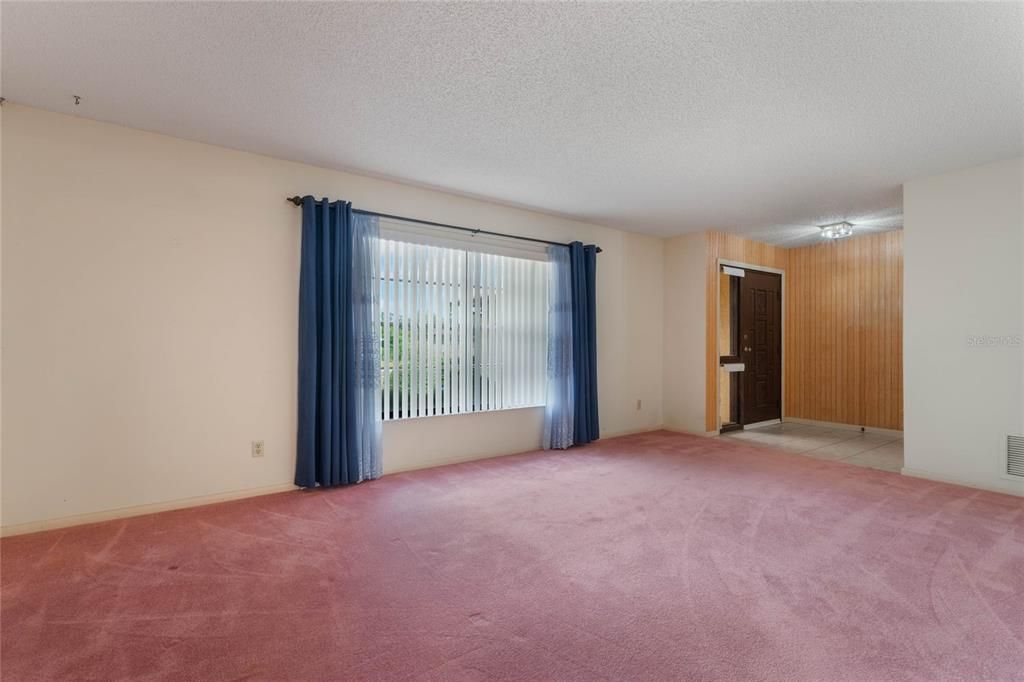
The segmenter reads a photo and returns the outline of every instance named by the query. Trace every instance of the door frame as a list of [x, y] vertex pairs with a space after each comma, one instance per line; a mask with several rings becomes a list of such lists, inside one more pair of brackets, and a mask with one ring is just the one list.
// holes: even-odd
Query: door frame
[[[780, 345], [781, 351], [780, 374], [780, 388], [781, 392], [780, 407], [780, 421], [785, 421], [785, 374], [786, 352], [786, 273], [784, 269], [779, 269], [718, 257], [716, 266], [715, 289], [715, 327], [714, 331], [716, 367], [718, 366], [720, 343], [719, 335], [721, 310], [719, 305], [721, 290], [721, 266], [727, 266], [773, 274], [778, 274], [781, 278], [781, 304]], [[714, 383], [714, 391], [716, 410], [716, 432], [721, 433], [722, 424], [720, 411], [717, 407], [720, 403], [720, 373], [716, 371]]]

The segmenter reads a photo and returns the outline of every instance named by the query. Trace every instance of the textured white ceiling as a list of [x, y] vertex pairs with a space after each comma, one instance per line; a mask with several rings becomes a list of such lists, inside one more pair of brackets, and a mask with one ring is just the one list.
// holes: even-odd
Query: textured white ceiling
[[[713, 228], [792, 243], [820, 222], [875, 215], [899, 224], [900, 184], [906, 179], [1020, 154], [1024, 151], [1024, 3], [572, 3], [487, 4], [217, 3], [4, 3], [2, 7], [2, 93], [11, 101], [318, 165], [362, 171], [638, 231], [666, 234]], [[73, 107], [71, 94], [83, 95], [81, 107]]]
[[792, 221], [787, 223], [768, 225], [760, 225], [744, 231], [745, 236], [756, 240], [789, 248], [822, 242], [820, 226], [845, 221], [853, 224], [853, 236], [903, 229], [902, 201], [892, 208], [872, 211], [847, 211], [822, 214], [807, 222]]

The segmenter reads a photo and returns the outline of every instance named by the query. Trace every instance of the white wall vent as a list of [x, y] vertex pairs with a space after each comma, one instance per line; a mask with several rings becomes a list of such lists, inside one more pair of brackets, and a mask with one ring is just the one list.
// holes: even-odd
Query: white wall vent
[[1006, 465], [1006, 475], [1015, 476], [1024, 478], [1024, 436], [1018, 435], [1007, 435], [1007, 442]]

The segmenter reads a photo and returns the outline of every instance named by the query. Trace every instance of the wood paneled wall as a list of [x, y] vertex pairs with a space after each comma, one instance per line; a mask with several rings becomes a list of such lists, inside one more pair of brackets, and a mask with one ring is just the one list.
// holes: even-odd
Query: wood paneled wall
[[706, 232], [707, 240], [706, 292], [707, 297], [706, 344], [706, 393], [705, 426], [707, 431], [713, 431], [718, 428], [717, 419], [718, 410], [717, 389], [719, 366], [719, 355], [717, 343], [717, 320], [718, 260], [723, 259], [778, 269], [785, 269], [787, 260], [787, 249], [714, 231]]
[[902, 430], [902, 231], [891, 231], [789, 250], [786, 274], [785, 313], [785, 416]]
[[902, 232], [895, 231], [798, 248], [786, 249], [717, 232], [707, 232], [707, 285], [706, 431], [717, 429], [718, 400], [717, 293], [718, 262], [720, 258], [784, 271], [784, 348], [784, 416], [902, 430]]

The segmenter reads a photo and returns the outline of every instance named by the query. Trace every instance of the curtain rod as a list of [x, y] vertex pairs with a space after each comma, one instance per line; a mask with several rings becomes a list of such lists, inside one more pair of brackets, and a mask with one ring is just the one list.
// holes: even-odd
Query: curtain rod
[[[353, 212], [367, 215], [442, 228], [457, 230], [475, 235], [480, 234], [520, 240], [558, 246], [569, 246], [569, 244], [560, 242], [503, 233], [474, 228], [470, 228], [443, 223], [410, 218], [402, 216], [358, 209], [353, 209]], [[302, 205], [302, 197], [296, 195], [286, 199], [297, 207]], [[597, 254], [602, 252], [601, 247], [596, 247]]]

